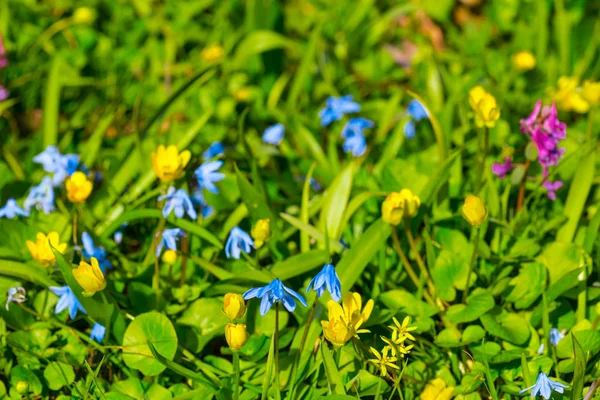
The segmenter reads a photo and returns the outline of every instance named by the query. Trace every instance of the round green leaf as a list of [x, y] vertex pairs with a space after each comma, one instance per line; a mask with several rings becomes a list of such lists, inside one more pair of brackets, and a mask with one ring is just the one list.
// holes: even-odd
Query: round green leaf
[[152, 343], [158, 353], [169, 360], [173, 360], [177, 347], [177, 338], [175, 330], [172, 324], [167, 317], [157, 312], [153, 311], [139, 315], [128, 327], [125, 333], [123, 341], [124, 350], [123, 357], [125, 363], [128, 367], [140, 370], [144, 375], [151, 376], [161, 373], [166, 367], [162, 364], [154, 359], [148, 346], [148, 342]]
[[65, 363], [59, 362], [50, 362], [44, 370], [44, 378], [46, 379], [48, 387], [53, 390], [60, 390], [63, 386], [67, 386], [74, 382], [75, 374], [73, 368], [69, 365]]
[[10, 383], [12, 390], [17, 388], [19, 382], [23, 382], [27, 383], [27, 392], [31, 393], [35, 395], [40, 395], [42, 391], [42, 384], [38, 378], [34, 373], [22, 366], [15, 366], [11, 371]]

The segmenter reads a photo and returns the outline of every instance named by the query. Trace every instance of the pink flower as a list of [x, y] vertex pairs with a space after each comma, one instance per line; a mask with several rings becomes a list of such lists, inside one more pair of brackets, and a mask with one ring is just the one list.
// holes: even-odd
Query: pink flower
[[563, 182], [561, 181], [549, 182], [551, 181], [547, 181], [543, 183], [543, 187], [547, 189], [548, 193], [547, 193], [549, 198], [554, 201], [556, 200], [556, 194], [555, 192], [563, 186]]
[[502, 179], [504, 179], [507, 173], [508, 174], [513, 168], [513, 166], [510, 157], [506, 157], [504, 163], [492, 163], [492, 172], [496, 175], [500, 177]]

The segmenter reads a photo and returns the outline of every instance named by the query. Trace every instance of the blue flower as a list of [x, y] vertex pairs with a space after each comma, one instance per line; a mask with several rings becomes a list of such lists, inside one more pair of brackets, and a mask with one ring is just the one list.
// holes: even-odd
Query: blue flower
[[558, 382], [552, 381], [544, 372], [540, 372], [537, 379], [536, 383], [532, 386], [522, 390], [519, 393], [521, 394], [526, 392], [531, 389], [533, 389], [531, 393], [531, 398], [535, 398], [539, 394], [546, 400], [550, 399], [551, 394], [552, 390], [562, 394], [567, 386]]
[[29, 216], [29, 212], [25, 211], [23, 208], [19, 207], [15, 199], [11, 197], [7, 202], [5, 206], [0, 208], [0, 217], [11, 219], [18, 215], [21, 216]]
[[366, 141], [365, 137], [361, 134], [362, 135], [357, 135], [346, 139], [343, 145], [343, 150], [347, 153], [351, 153], [355, 157], [359, 157], [363, 155], [366, 151], [367, 147], [366, 145]]
[[98, 323], [95, 323], [92, 328], [92, 330], [90, 334], [90, 339], [92, 340], [96, 340], [100, 344], [103, 340], [106, 332], [106, 328], [102, 325]]
[[251, 248], [254, 247], [254, 242], [250, 235], [238, 227], [231, 228], [231, 230], [225, 246], [225, 251], [227, 258], [232, 258], [239, 259], [242, 251], [248, 254], [251, 252]]
[[29, 213], [32, 207], [43, 210], [44, 214], [48, 214], [55, 210], [54, 201], [54, 192], [51, 179], [49, 176], [45, 176], [40, 184], [31, 188], [27, 198], [24, 202], [24, 207]]
[[9, 304], [12, 302], [18, 303], [22, 303], [26, 301], [26, 292], [24, 288], [22, 287], [13, 287], [8, 290], [7, 295], [7, 301], [5, 307], [8, 312], [9, 308]]
[[426, 109], [425, 108], [422, 104], [421, 102], [416, 99], [412, 99], [407, 107], [407, 112], [415, 121], [419, 121], [422, 119], [428, 118], [429, 116]]
[[199, 187], [202, 189], [206, 189], [212, 193], [218, 193], [218, 188], [213, 184], [216, 182], [224, 179], [225, 175], [219, 172], [215, 172], [223, 165], [223, 161], [219, 160], [220, 161], [215, 161], [205, 162], [195, 170], [194, 174], [198, 182]]
[[56, 305], [55, 310], [55, 314], [60, 314], [63, 310], [68, 309], [69, 311], [70, 318], [73, 319], [77, 316], [77, 311], [80, 311], [86, 314], [86, 312], [69, 286], [64, 286], [60, 287], [49, 287], [49, 289], [56, 295], [60, 297]]
[[62, 155], [56, 146], [50, 145], [44, 151], [33, 158], [34, 162], [41, 164], [45, 171], [53, 173], [52, 182], [53, 186], [59, 186], [66, 178], [76, 171], [79, 165], [79, 155], [73, 154]]
[[224, 145], [220, 142], [213, 142], [208, 148], [202, 155], [203, 160], [207, 160], [223, 155], [224, 153]]
[[197, 214], [194, 208], [191, 200], [187, 193], [184, 189], [180, 189], [176, 190], [174, 187], [170, 187], [167, 194], [158, 198], [158, 200], [167, 200], [162, 213], [164, 218], [166, 218], [171, 214], [172, 210], [177, 218], [182, 218], [185, 213], [193, 220], [197, 219]]
[[284, 137], [285, 127], [281, 124], [275, 124], [265, 129], [262, 137], [262, 141], [267, 144], [278, 145], [281, 143]]
[[156, 257], [159, 257], [164, 246], [165, 247], [170, 250], [177, 251], [176, 241], [178, 237], [183, 236], [184, 232], [178, 228], [174, 228], [172, 229], [167, 229], [162, 232], [161, 239], [157, 246], [156, 253]]
[[87, 232], [82, 232], [82, 242], [83, 246], [82, 253], [87, 259], [91, 259], [93, 257], [97, 259], [100, 267], [103, 273], [105, 273], [107, 268], [110, 268], [112, 265], [106, 257], [106, 252], [104, 248], [100, 246], [96, 247], [92, 238]]
[[334, 267], [332, 264], [326, 264], [322, 269], [310, 282], [306, 290], [307, 294], [312, 287], [316, 291], [318, 296], [322, 296], [326, 288], [334, 301], [339, 302], [341, 298], [341, 283]]
[[54, 172], [60, 168], [62, 155], [56, 146], [50, 145], [41, 153], [33, 157], [33, 161], [37, 163], [42, 165], [43, 169], [48, 172]]
[[195, 206], [200, 208], [201, 212], [202, 218], [207, 218], [211, 216], [214, 212], [214, 208], [208, 204], [205, 200], [204, 196], [200, 188], [198, 188], [191, 194], [190, 198], [192, 202]]
[[413, 120], [409, 120], [405, 123], [404, 128], [404, 134], [405, 138], [409, 139], [413, 139], [415, 136], [416, 131], [414, 122]]
[[564, 334], [560, 332], [557, 328], [552, 328], [549, 333], [550, 341], [551, 344], [556, 347], [560, 341], [564, 338]]
[[359, 104], [353, 101], [353, 95], [347, 95], [339, 98], [329, 97], [326, 101], [326, 106], [318, 113], [321, 120], [321, 126], [328, 126], [331, 122], [339, 120], [343, 117], [344, 114], [358, 112], [362, 108]]
[[353, 118], [345, 124], [342, 130], [342, 136], [345, 140], [343, 148], [346, 153], [351, 152], [356, 157], [362, 156], [366, 150], [366, 140], [363, 134], [363, 129], [372, 128], [374, 125], [372, 121], [362, 118]]
[[261, 298], [260, 313], [264, 316], [273, 305], [276, 302], [281, 302], [289, 312], [293, 312], [296, 308], [295, 297], [302, 305], [307, 306], [305, 299], [298, 293], [284, 286], [282, 282], [278, 279], [274, 279], [269, 285], [263, 287], [250, 289], [242, 295], [246, 301], [253, 298]]

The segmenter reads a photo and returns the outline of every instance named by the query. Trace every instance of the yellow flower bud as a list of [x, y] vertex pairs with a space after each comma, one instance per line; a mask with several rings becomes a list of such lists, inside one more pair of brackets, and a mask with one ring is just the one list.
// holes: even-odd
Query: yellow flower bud
[[223, 47], [218, 44], [212, 44], [203, 49], [201, 53], [201, 57], [204, 62], [209, 63], [215, 62], [221, 60], [224, 55], [224, 51]]
[[29, 385], [28, 382], [24, 381], [18, 381], [16, 385], [16, 389], [17, 393], [22, 394], [24, 394], [28, 393], [29, 389]]
[[186, 150], [180, 153], [175, 145], [171, 145], [166, 148], [162, 145], [159, 145], [156, 152], [152, 152], [152, 167], [159, 179], [164, 182], [169, 183], [183, 176], [184, 172], [183, 171], [185, 167], [188, 163], [191, 157], [190, 151]]
[[64, 255], [67, 245], [66, 243], [59, 243], [59, 236], [57, 232], [50, 232], [47, 236], [41, 232], [38, 232], [36, 236], [36, 243], [27, 239], [26, 244], [33, 258], [40, 262], [43, 266], [48, 267], [52, 265], [56, 262], [56, 257], [50, 245], [55, 248]]
[[554, 99], [557, 103], [557, 105], [561, 110], [568, 111], [574, 111], [581, 114], [588, 112], [590, 108], [590, 103], [582, 96], [583, 92], [579, 87], [579, 81], [577, 77], [561, 77], [558, 81], [558, 88], [554, 95]]
[[446, 383], [440, 378], [436, 378], [427, 384], [421, 396], [421, 400], [450, 400], [453, 396], [454, 392], [454, 388], [451, 387], [449, 388], [446, 387]]
[[83, 295], [86, 296], [93, 296], [96, 292], [104, 289], [106, 285], [104, 276], [96, 258], [92, 257], [91, 260], [91, 265], [83, 261], [80, 262], [79, 267], [72, 271], [74, 276], [78, 283], [84, 290]]
[[600, 105], [600, 82], [595, 82], [587, 80], [588, 81], [584, 81], [581, 91], [582, 95], [586, 101], [593, 105]]
[[395, 192], [388, 195], [382, 206], [382, 219], [387, 223], [394, 225], [398, 225], [404, 217], [414, 217], [418, 212], [421, 203], [420, 198], [408, 189], [403, 189], [399, 192]]
[[264, 219], [258, 220], [254, 227], [253, 227], [251, 231], [251, 235], [254, 240], [254, 244], [256, 248], [260, 248], [269, 237], [270, 235], [270, 221], [269, 217]]
[[68, 199], [73, 203], [83, 203], [88, 198], [91, 193], [93, 187], [93, 183], [87, 179], [86, 175], [82, 171], [77, 171], [72, 174], [66, 181], [65, 185]]
[[230, 320], [234, 320], [243, 317], [246, 312], [246, 307], [245, 302], [242, 295], [233, 293], [228, 293], [224, 295], [224, 304], [223, 311], [227, 316]]
[[469, 91], [469, 103], [475, 114], [475, 123], [477, 127], [495, 127], [495, 121], [499, 119], [500, 111], [497, 105], [496, 100], [492, 95], [488, 93], [480, 86], [476, 86]]
[[248, 340], [248, 336], [245, 324], [234, 324], [228, 323], [225, 328], [225, 332], [226, 340], [231, 350], [236, 351], [240, 350]]
[[162, 260], [165, 264], [172, 265], [177, 261], [177, 255], [176, 251], [168, 249], [166, 250], [165, 250], [162, 256]]
[[95, 13], [93, 12], [95, 11], [90, 8], [86, 7], [79, 7], [74, 11], [73, 16], [73, 21], [77, 24], [83, 24], [81, 25], [89, 24], [94, 21], [95, 17]]
[[536, 64], [536, 58], [531, 52], [527, 51], [520, 51], [513, 56], [513, 63], [516, 68], [522, 71], [526, 71], [530, 70], [534, 68]]
[[469, 195], [465, 200], [462, 209], [462, 214], [465, 219], [473, 226], [480, 226], [485, 220], [487, 215], [487, 211], [483, 202], [478, 196]]

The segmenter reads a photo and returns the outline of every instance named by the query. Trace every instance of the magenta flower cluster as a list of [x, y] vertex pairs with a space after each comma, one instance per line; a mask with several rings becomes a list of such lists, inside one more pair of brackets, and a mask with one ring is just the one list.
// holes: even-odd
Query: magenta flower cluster
[[[549, 199], [556, 200], [556, 191], [564, 184], [560, 181], [551, 182], [545, 180], [548, 176], [549, 167], [558, 165], [560, 159], [565, 152], [564, 148], [559, 147], [559, 142], [566, 137], [566, 124], [559, 121], [556, 106], [554, 103], [550, 106], [542, 106], [542, 100], [538, 100], [530, 116], [520, 121], [520, 130], [529, 137], [535, 145], [538, 151], [538, 161], [543, 170], [543, 186], [547, 189]], [[503, 163], [493, 163], [492, 168], [493, 173], [503, 178], [512, 170], [513, 166], [510, 158], [508, 156]]]
[[[8, 65], [8, 60], [5, 47], [4, 47], [2, 35], [0, 33], [0, 70], [4, 68]], [[0, 102], [5, 100], [8, 98], [9, 94], [8, 90], [4, 87], [5, 86], [0, 85]]]

